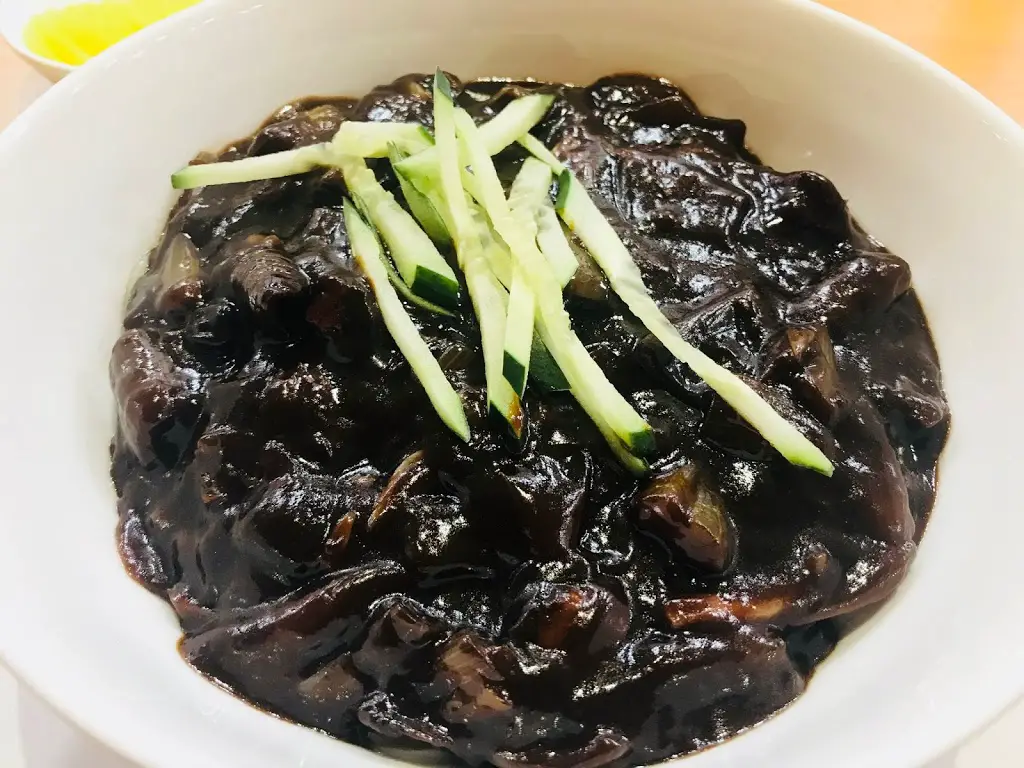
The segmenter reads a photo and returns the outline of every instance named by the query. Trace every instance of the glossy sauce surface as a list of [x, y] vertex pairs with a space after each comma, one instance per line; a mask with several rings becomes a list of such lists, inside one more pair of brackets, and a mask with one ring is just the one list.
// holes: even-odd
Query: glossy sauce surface
[[[718, 743], [790, 703], [839, 637], [841, 623], [891, 594], [910, 566], [934, 498], [937, 459], [950, 421], [936, 356], [906, 264], [858, 229], [836, 188], [817, 174], [773, 172], [746, 149], [742, 122], [702, 116], [685, 94], [657, 78], [616, 75], [586, 87], [468, 83], [459, 99], [481, 121], [524, 90], [540, 88], [559, 94], [551, 114], [535, 131], [593, 192], [635, 257], [654, 296], [687, 339], [752, 383], [835, 461], [831, 480], [788, 465], [628, 314], [587, 256], [565, 299], [576, 330], [602, 369], [655, 428], [659, 453], [653, 476], [638, 481], [621, 470], [594, 427], [568, 394], [528, 389], [528, 439], [515, 446], [486, 417], [479, 338], [472, 312], [449, 321], [410, 310], [464, 400], [474, 436], [468, 447], [444, 428], [390, 339], [349, 251], [339, 206], [345, 189], [335, 172], [200, 190], [182, 195], [132, 297], [110, 367], [121, 416], [113, 450], [121, 555], [133, 576], [170, 601], [182, 624], [186, 661], [256, 704], [349, 741], [376, 748], [440, 748], [471, 764], [591, 768], [644, 764]], [[258, 133], [221, 153], [224, 160], [329, 140], [343, 119], [432, 121], [428, 80], [411, 75], [356, 99], [309, 100], [282, 108]], [[496, 160], [509, 181], [523, 157], [514, 147]], [[395, 188], [384, 162], [379, 177]]]

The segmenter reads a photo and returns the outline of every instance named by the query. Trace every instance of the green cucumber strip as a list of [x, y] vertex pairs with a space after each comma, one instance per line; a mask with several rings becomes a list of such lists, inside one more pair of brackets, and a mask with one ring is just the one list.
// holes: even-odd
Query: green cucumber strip
[[548, 199], [552, 180], [551, 170], [543, 163], [531, 157], [527, 158], [513, 182], [508, 197], [508, 205], [512, 214], [519, 219], [521, 225], [530, 235], [537, 237], [537, 213], [544, 200]]
[[477, 246], [471, 245], [464, 251], [463, 266], [470, 295], [480, 328], [484, 357], [487, 392], [490, 412], [499, 416], [517, 440], [523, 437], [525, 416], [520, 397], [504, 374], [503, 342], [506, 324], [506, 298], [504, 290], [492, 273]]
[[[505, 108], [489, 121], [480, 126], [481, 137], [490, 156], [498, 154], [526, 134], [542, 120], [550, 110], [555, 96], [548, 94], [529, 94], [508, 104]], [[413, 175], [431, 172], [438, 162], [439, 151], [435, 149], [427, 149], [405, 160], [406, 171]]]
[[536, 214], [537, 234], [537, 245], [548, 261], [563, 289], [574, 277], [579, 267], [579, 262], [566, 236], [554, 207], [549, 198], [546, 198]]
[[509, 297], [504, 343], [503, 374], [521, 398], [525, 391], [533, 344], [535, 312], [535, 299], [528, 280], [521, 269], [516, 269], [514, 275]]
[[578, 236], [606, 275], [612, 287], [630, 310], [675, 357], [687, 365], [733, 408], [792, 464], [809, 468], [828, 476], [833, 474], [834, 466], [823, 452], [793, 425], [781, 416], [745, 382], [684, 340], [677, 330], [661, 311], [646, 287], [639, 269], [617, 233], [578, 181], [566, 169], [560, 179], [559, 212], [567, 224]]
[[472, 227], [469, 204], [462, 183], [461, 162], [454, 124], [455, 107], [449, 80], [439, 68], [435, 75], [433, 88], [435, 131], [435, 153], [432, 162], [424, 165], [418, 173], [412, 161], [421, 159], [429, 150], [402, 162], [403, 170], [414, 177], [434, 175], [436, 171], [442, 194], [447, 202], [457, 248], [470, 238]]
[[437, 314], [450, 317], [455, 317], [454, 313], [415, 294], [409, 286], [405, 284], [401, 277], [395, 269], [390, 260], [385, 257], [384, 264], [389, 278], [397, 291], [401, 296], [412, 304]]
[[433, 406], [444, 423], [464, 441], [469, 442], [471, 435], [461, 400], [448, 380], [409, 316], [389, 280], [385, 257], [375, 234], [358, 213], [352, 202], [346, 199], [343, 204], [344, 218], [354, 257], [366, 276], [376, 297], [386, 327], [426, 392]]
[[571, 327], [571, 321], [563, 306], [561, 287], [546, 260], [537, 248], [535, 241], [517, 222], [510, 210], [491, 158], [481, 140], [472, 118], [463, 110], [456, 110], [454, 117], [457, 131], [471, 161], [481, 195], [483, 205], [498, 233], [510, 247], [517, 265], [529, 279], [537, 304], [538, 325], [545, 343], [572, 387], [573, 393], [595, 423], [603, 425], [602, 432], [611, 442], [619, 441], [630, 454], [641, 456], [654, 450], [653, 430], [614, 387], [591, 357]]
[[544, 143], [530, 133], [525, 133], [515, 140], [533, 156], [548, 165], [554, 172], [556, 176], [561, 176], [567, 169], [565, 165], [550, 151]]
[[406, 175], [398, 169], [398, 164], [408, 156], [396, 144], [392, 144], [389, 151], [389, 157], [392, 167], [399, 182], [402, 192], [411, 212], [431, 239], [435, 242], [442, 245], [451, 243], [451, 238], [448, 229], [437, 208], [428, 196], [422, 193]]
[[481, 138], [490, 156], [496, 155], [512, 144], [521, 136], [529, 132], [548, 114], [555, 98], [553, 94], [531, 94], [519, 98], [511, 102], [500, 112], [480, 128]]
[[[485, 213], [480, 206], [463, 192], [469, 214], [468, 224], [472, 237], [479, 239], [485, 259], [499, 281], [508, 290], [512, 285], [512, 262], [510, 253], [491, 228]], [[451, 242], [454, 238], [455, 224], [442, 188], [437, 168], [432, 173], [409, 177], [410, 184], [431, 204], [442, 220]], [[396, 167], [396, 173], [401, 179], [403, 172]]]
[[367, 122], [349, 121], [342, 124], [332, 140], [332, 145], [338, 154], [364, 158], [381, 158], [389, 156], [389, 145], [395, 144], [408, 155], [423, 151], [433, 145], [433, 140], [428, 130], [418, 123], [382, 122]]
[[480, 227], [474, 223], [467, 198], [461, 182], [459, 151], [454, 122], [455, 108], [451, 95], [450, 83], [439, 69], [434, 80], [434, 114], [436, 145], [438, 154], [441, 189], [447, 205], [460, 266], [465, 274], [467, 285], [480, 328], [484, 359], [489, 410], [507, 424], [516, 439], [523, 438], [525, 416], [520, 398], [503, 374], [503, 346], [506, 324], [506, 300], [503, 288], [488, 265], [479, 235]]
[[460, 286], [454, 272], [426, 233], [422, 230], [413, 217], [400, 206], [391, 194], [378, 181], [363, 159], [349, 156], [337, 156], [336, 162], [342, 173], [348, 190], [386, 242], [399, 273], [408, 286], [418, 295], [434, 303], [453, 309], [459, 305]]
[[533, 338], [529, 376], [543, 391], [552, 392], [570, 391], [569, 383], [541, 339], [539, 333], [535, 333]]
[[[601, 402], [594, 391], [585, 388], [569, 390], [588, 414], [610, 447], [613, 453], [623, 466], [631, 473], [638, 476], [646, 474], [649, 470], [649, 464], [629, 449], [628, 445], [624, 444], [616, 430], [604, 416]], [[653, 435], [648, 449], [653, 452]]]
[[[504, 348], [504, 375], [522, 398], [525, 390], [529, 371], [534, 339], [536, 303], [527, 279], [521, 269], [515, 269], [510, 291]], [[528, 235], [536, 237], [535, 211], [548, 195], [552, 178], [550, 169], [541, 162], [528, 158], [514, 180], [509, 194], [508, 205], [511, 213]]]
[[492, 228], [485, 212], [475, 201], [470, 201], [470, 215], [477, 237], [480, 241], [484, 252], [484, 256], [491, 270], [506, 289], [510, 291], [514, 280], [512, 256], [508, 248]]
[[397, 177], [406, 179], [430, 204], [442, 220], [450, 242], [454, 242], [454, 234], [455, 226], [450, 213], [448, 204], [441, 188], [441, 183], [438, 175], [422, 175], [412, 176], [405, 172], [400, 167], [393, 166]]
[[173, 189], [189, 189], [205, 186], [247, 182], [285, 177], [305, 173], [318, 167], [333, 165], [334, 153], [330, 144], [316, 144], [282, 152], [231, 161], [188, 166], [171, 175]]
[[559, 174], [558, 212], [567, 224], [579, 237], [608, 278], [612, 287], [633, 313], [676, 358], [685, 363], [791, 463], [809, 468], [830, 477], [834, 471], [833, 463], [792, 424], [782, 417], [741, 379], [715, 362], [684, 340], [653, 300], [632, 257], [613, 228], [575, 177], [539, 139], [528, 134], [518, 139], [519, 143], [533, 155], [547, 164]]
[[578, 268], [579, 263], [566, 238], [549, 195], [552, 178], [551, 169], [547, 164], [533, 157], [528, 157], [524, 163], [512, 186], [509, 197], [510, 209], [536, 238], [538, 247], [552, 267], [559, 282], [563, 287], [569, 283]]

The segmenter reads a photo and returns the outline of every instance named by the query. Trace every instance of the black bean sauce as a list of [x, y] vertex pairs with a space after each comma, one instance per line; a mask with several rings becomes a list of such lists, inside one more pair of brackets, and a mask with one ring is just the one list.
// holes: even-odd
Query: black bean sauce
[[[657, 300], [687, 339], [751, 383], [835, 461], [833, 479], [790, 466], [630, 315], [587, 257], [565, 296], [576, 330], [602, 368], [656, 430], [659, 455], [652, 477], [639, 481], [622, 472], [597, 431], [568, 394], [529, 389], [526, 444], [511, 446], [486, 418], [479, 336], [470, 311], [452, 321], [410, 310], [464, 400], [474, 435], [468, 447], [443, 427], [382, 324], [371, 292], [352, 261], [341, 216], [343, 184], [335, 172], [196, 190], [182, 195], [130, 303], [110, 367], [121, 418], [112, 453], [122, 559], [135, 578], [170, 601], [183, 627], [182, 653], [190, 664], [261, 707], [368, 748], [441, 749], [471, 764], [595, 768], [643, 764], [713, 745], [772, 714], [801, 693], [812, 671], [838, 641], [838, 621], [891, 595], [909, 567], [933, 501], [937, 461], [950, 422], [936, 355], [905, 264], [856, 227], [834, 185], [813, 172], [781, 173], [765, 166], [746, 148], [744, 123], [701, 115], [689, 97], [664, 80], [616, 75], [586, 88], [486, 82], [465, 84], [459, 101], [482, 120], [524, 91], [543, 87], [559, 97], [538, 133], [590, 189], [631, 250]], [[224, 160], [327, 141], [345, 119], [432, 121], [428, 79], [410, 75], [357, 100], [309, 100], [283, 108], [253, 136], [223, 151]], [[524, 155], [513, 147], [496, 159], [503, 177], [511, 180]]]

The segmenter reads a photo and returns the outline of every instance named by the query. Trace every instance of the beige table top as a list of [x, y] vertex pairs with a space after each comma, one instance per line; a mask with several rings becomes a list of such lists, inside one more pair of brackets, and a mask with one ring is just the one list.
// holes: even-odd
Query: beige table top
[[[912, 46], [952, 71], [995, 102], [1017, 120], [1024, 123], [1024, 0], [822, 0], [826, 5], [865, 21]], [[66, 724], [34, 697], [24, 693], [19, 697], [12, 679], [0, 668], [0, 767], [14, 768], [125, 768], [126, 764]], [[1019, 705], [964, 747], [928, 768], [1012, 768], [1022, 765], [1024, 746], [1024, 704]], [[0, 41], [0, 128], [6, 125], [45, 89], [47, 84]]]
[[821, 0], [824, 4], [866, 22], [908, 44], [956, 74], [997, 104], [1019, 122], [1024, 123], [1024, 3], [1019, 0]]

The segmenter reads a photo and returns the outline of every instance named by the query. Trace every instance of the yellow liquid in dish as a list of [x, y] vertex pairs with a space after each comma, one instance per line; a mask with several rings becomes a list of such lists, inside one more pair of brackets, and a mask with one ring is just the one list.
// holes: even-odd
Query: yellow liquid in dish
[[97, 2], [82, 3], [46, 11], [35, 16], [29, 21], [24, 34], [25, 43], [29, 50], [40, 56], [73, 66], [79, 65], [116, 43], [141, 29], [182, 9], [197, 4], [200, 0], [101, 0]]

